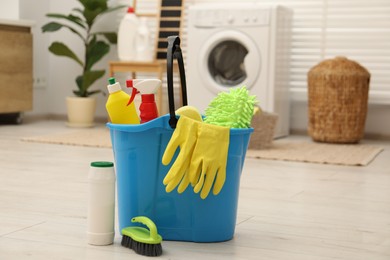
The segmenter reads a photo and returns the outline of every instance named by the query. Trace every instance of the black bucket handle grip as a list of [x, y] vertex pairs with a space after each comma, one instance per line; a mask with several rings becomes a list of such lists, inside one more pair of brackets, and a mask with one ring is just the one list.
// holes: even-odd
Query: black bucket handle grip
[[169, 124], [172, 128], [176, 128], [177, 120], [175, 113], [174, 95], [173, 80], [173, 59], [176, 58], [178, 62], [180, 76], [180, 80], [182, 93], [182, 98], [183, 106], [186, 106], [188, 102], [187, 101], [186, 80], [182, 52], [180, 46], [180, 40], [179, 36], [169, 36], [167, 39], [168, 43], [167, 52], [167, 81], [168, 93], [169, 111], [170, 115]]

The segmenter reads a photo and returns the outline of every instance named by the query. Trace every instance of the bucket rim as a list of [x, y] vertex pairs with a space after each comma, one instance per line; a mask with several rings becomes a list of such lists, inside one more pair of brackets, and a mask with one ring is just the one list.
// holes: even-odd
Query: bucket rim
[[[170, 116], [171, 115], [168, 114], [161, 116], [150, 121], [145, 123], [139, 124], [119, 124], [109, 123], [111, 122], [106, 123], [106, 127], [110, 129], [110, 130], [114, 130], [128, 132], [139, 132], [146, 131], [152, 129], [160, 128], [164, 129], [173, 130], [175, 130], [170, 127], [169, 122]], [[235, 135], [248, 134], [253, 132], [255, 130], [252, 128], [231, 128], [230, 131], [230, 135]]]
[[139, 124], [119, 124], [109, 123], [111, 122], [106, 123], [106, 127], [107, 127], [111, 130], [115, 130], [127, 132], [140, 132], [158, 128], [170, 128], [169, 123], [169, 114], [168, 114], [161, 116], [145, 123]]

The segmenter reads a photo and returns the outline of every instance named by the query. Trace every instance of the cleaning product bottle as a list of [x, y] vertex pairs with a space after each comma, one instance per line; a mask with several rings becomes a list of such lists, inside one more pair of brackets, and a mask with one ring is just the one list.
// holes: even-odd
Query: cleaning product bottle
[[136, 56], [136, 42], [137, 30], [139, 23], [138, 17], [136, 16], [132, 7], [129, 7], [127, 12], [120, 23], [118, 33], [117, 45], [118, 55], [119, 59], [123, 61], [130, 61], [135, 60]]
[[88, 175], [88, 203], [87, 226], [87, 240], [89, 244], [96, 245], [108, 245], [113, 243], [114, 237], [115, 207], [115, 174], [113, 164], [112, 162], [104, 162], [100, 161], [90, 163], [90, 169]]
[[149, 29], [147, 23], [147, 18], [145, 17], [141, 17], [139, 21], [140, 21], [136, 36], [136, 55], [135, 59], [138, 61], [145, 62], [149, 62], [153, 60], [153, 55], [151, 43], [151, 37]]
[[141, 94], [141, 104], [139, 108], [140, 112], [141, 123], [144, 123], [158, 117], [158, 113], [157, 108], [155, 101], [155, 95], [157, 92], [159, 87], [161, 87], [162, 82], [158, 79], [136, 79], [132, 81], [133, 87], [137, 89]]
[[109, 78], [109, 84], [107, 87], [110, 95], [109, 96], [106, 105], [106, 109], [109, 115], [111, 122], [117, 124], [138, 124], [140, 123], [133, 100], [134, 100], [135, 93], [130, 97], [126, 92], [122, 91], [120, 84], [117, 82], [115, 82], [115, 78]]

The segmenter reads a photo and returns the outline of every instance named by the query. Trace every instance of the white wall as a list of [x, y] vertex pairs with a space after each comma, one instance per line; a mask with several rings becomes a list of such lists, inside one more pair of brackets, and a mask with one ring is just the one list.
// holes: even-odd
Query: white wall
[[[76, 54], [82, 57], [83, 53], [83, 45], [80, 38], [65, 28], [53, 33], [42, 33], [40, 28], [50, 20], [45, 15], [48, 13], [55, 13], [68, 14], [73, 8], [81, 6], [76, 0], [63, 1], [47, 0], [20, 0], [20, 18], [36, 21], [36, 25], [32, 28], [34, 49], [33, 53], [34, 81], [34, 106], [33, 110], [25, 115], [66, 115], [65, 97], [73, 95], [72, 90], [77, 88], [75, 81], [76, 77], [81, 74], [82, 70], [81, 66], [69, 58], [55, 56], [48, 51], [50, 44], [55, 41], [61, 41], [68, 45]], [[116, 50], [116, 46], [111, 46], [110, 53], [97, 64], [95, 65], [94, 69], [106, 69], [106, 75], [95, 83], [92, 88], [97, 89], [106, 90], [108, 74], [108, 60], [117, 60]], [[117, 14], [113, 13], [108, 15], [98, 22], [99, 29], [107, 29], [116, 30], [118, 22]], [[98, 103], [96, 116], [105, 117], [106, 113], [104, 105], [106, 101], [106, 97], [101, 94], [97, 94]], [[37, 79], [43, 79], [45, 83], [37, 83]]]
[[0, 19], [19, 19], [19, 0], [1, 0], [0, 3]]
[[[79, 3], [75, 0], [62, 1], [48, 0], [20, 0], [20, 18], [34, 20], [38, 23], [33, 29], [34, 37], [34, 76], [37, 77], [47, 76], [47, 86], [44, 88], [34, 88], [34, 110], [29, 114], [34, 115], [47, 114], [66, 115], [64, 96], [72, 95], [72, 89], [76, 87], [74, 80], [80, 71], [78, 65], [69, 59], [55, 56], [48, 52], [47, 48], [52, 41], [59, 40], [63, 40], [73, 48], [77, 49], [80, 55], [82, 48], [81, 44], [76, 36], [64, 29], [59, 32], [48, 34], [42, 34], [40, 28], [47, 20], [44, 15], [48, 12], [55, 12], [66, 13]], [[366, 133], [376, 135], [390, 137], [390, 100], [385, 100], [380, 104], [370, 104], [367, 117], [366, 129]], [[307, 103], [306, 98], [298, 97], [293, 96], [291, 104], [291, 129], [302, 132], [306, 131], [307, 125]], [[117, 60], [116, 47], [112, 45], [110, 53], [96, 67], [108, 70], [108, 60]], [[107, 116], [104, 107], [106, 97], [98, 94], [98, 107], [97, 116], [102, 117]], [[95, 83], [94, 88], [105, 90], [108, 72], [102, 79]], [[199, 2], [205, 2], [205, 0], [187, 0], [187, 4], [193, 4]], [[119, 3], [129, 2], [132, 0], [115, 0]], [[118, 23], [113, 17], [113, 23]], [[104, 22], [105, 26], [111, 24]], [[215, 1], [223, 1], [221, 0], [212, 0]]]
[[[46, 79], [46, 85], [48, 84], [49, 68], [49, 57], [47, 47], [50, 39], [48, 35], [42, 35], [40, 27], [46, 20], [45, 15], [49, 10], [50, 4], [50, 0], [39, 0], [35, 1], [25, 0], [20, 0], [20, 18], [34, 21], [35, 25], [31, 29], [33, 36], [33, 75], [34, 79], [40, 78], [41, 79]], [[34, 83], [33, 96], [33, 111], [26, 114], [44, 115], [48, 113], [48, 104], [47, 100], [48, 95], [47, 86], [37, 86]]]

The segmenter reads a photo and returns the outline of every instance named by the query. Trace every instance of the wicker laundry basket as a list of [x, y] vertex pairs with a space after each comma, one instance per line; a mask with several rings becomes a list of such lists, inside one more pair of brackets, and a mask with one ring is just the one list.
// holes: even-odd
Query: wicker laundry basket
[[356, 62], [343, 57], [335, 57], [337, 58], [322, 61], [308, 72], [308, 93], [309, 119], [308, 132], [314, 141], [336, 143], [356, 143], [360, 141], [364, 134], [365, 123], [367, 111], [368, 97], [370, 74], [365, 68]]
[[278, 115], [276, 114], [263, 111], [254, 115], [252, 119], [251, 124], [252, 128], [254, 128], [254, 132], [252, 133], [248, 148], [249, 149], [257, 150], [266, 149], [272, 146], [273, 138], [274, 138], [275, 130], [278, 118]]

